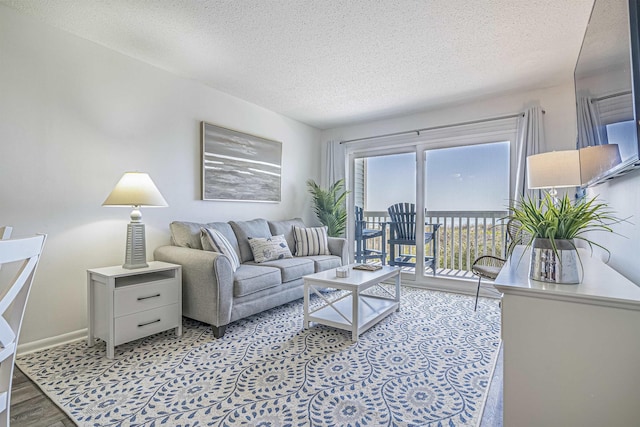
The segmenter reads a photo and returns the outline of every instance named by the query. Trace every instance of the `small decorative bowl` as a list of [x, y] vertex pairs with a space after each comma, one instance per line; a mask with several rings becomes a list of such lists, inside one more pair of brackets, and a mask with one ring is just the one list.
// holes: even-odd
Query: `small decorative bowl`
[[340, 278], [344, 278], [349, 277], [349, 269], [346, 267], [340, 267], [336, 268], [336, 277]]

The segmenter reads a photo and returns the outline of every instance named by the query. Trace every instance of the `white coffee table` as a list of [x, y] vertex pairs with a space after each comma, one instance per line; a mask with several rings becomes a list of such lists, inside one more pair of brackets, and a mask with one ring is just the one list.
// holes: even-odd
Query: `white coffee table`
[[[394, 311], [400, 311], [400, 271], [398, 267], [383, 266], [381, 270], [373, 271], [358, 270], [351, 268], [357, 264], [348, 265], [349, 271], [349, 277], [343, 278], [336, 277], [336, 268], [303, 277], [304, 285], [304, 328], [309, 328], [309, 323], [314, 322], [353, 332], [352, 333], [352, 340], [357, 341], [359, 334], [364, 332]], [[350, 292], [334, 300], [328, 299], [326, 294], [320, 293], [319, 289], [328, 287], [349, 291]], [[324, 303], [310, 312], [309, 300], [312, 293], [318, 295]], [[395, 277], [395, 295], [380, 285], [381, 282]], [[363, 295], [362, 292], [373, 287], [380, 287], [382, 295]]]

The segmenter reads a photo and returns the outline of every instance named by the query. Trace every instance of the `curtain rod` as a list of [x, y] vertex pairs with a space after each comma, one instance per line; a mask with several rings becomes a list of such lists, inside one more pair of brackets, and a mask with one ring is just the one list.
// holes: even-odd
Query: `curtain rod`
[[625, 91], [621, 92], [615, 93], [608, 95], [603, 96], [591, 99], [592, 104], [594, 101], [596, 102], [604, 100], [621, 96], [633, 94], [632, 93], [631, 91]]
[[[355, 142], [386, 137], [415, 133], [419, 136], [421, 132], [465, 125], [475, 124], [480, 123], [511, 118], [520, 117], [524, 115], [524, 113], [519, 113], [491, 118], [451, 124], [435, 126], [426, 128], [417, 129], [408, 131], [404, 131], [373, 136], [353, 139], [349, 140], [341, 141], [340, 144], [350, 143]], [[543, 115], [545, 112], [543, 109]]]

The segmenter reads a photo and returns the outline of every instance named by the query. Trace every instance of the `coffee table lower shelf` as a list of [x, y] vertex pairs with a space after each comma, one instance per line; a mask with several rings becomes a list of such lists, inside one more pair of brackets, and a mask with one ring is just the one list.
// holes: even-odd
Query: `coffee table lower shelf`
[[[336, 303], [324, 307], [313, 313], [308, 316], [309, 321], [334, 327], [350, 331], [354, 330], [353, 323], [353, 297], [350, 295]], [[357, 329], [358, 333], [362, 333], [399, 308], [399, 303], [395, 301], [368, 296], [361, 295], [359, 298], [358, 322]]]

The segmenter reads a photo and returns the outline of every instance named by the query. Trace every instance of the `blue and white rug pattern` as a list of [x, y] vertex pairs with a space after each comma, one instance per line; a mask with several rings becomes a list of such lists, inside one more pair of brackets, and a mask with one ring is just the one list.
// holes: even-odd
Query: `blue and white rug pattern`
[[467, 296], [402, 287], [402, 311], [394, 313], [366, 332], [354, 343], [349, 332], [319, 325], [303, 330], [303, 304], [300, 300], [231, 324], [223, 338], [216, 341], [209, 326], [185, 319], [183, 336], [178, 338], [170, 331], [116, 347], [115, 360], [106, 359], [104, 342], [89, 349], [83, 341], [20, 357], [16, 364], [80, 426], [252, 426], [267, 427], [290, 426], [469, 426], [478, 425], [499, 346], [500, 313], [497, 300], [481, 299], [477, 312], [473, 311], [474, 299]]

